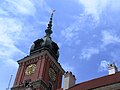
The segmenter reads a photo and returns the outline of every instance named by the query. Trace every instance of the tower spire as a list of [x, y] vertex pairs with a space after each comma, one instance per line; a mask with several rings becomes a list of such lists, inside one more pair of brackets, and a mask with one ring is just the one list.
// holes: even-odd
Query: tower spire
[[50, 36], [52, 33], [52, 23], [53, 13], [56, 11], [54, 10], [53, 9], [50, 19], [50, 21], [49, 21], [47, 29], [45, 30], [46, 34], [46, 36], [50, 37]]

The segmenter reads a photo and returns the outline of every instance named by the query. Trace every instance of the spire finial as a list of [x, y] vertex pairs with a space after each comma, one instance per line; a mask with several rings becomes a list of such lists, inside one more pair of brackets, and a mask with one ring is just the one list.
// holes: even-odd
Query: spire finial
[[54, 10], [53, 9], [50, 19], [50, 21], [49, 21], [47, 29], [45, 30], [46, 34], [46, 36], [50, 37], [50, 36], [52, 33], [52, 23], [53, 13], [56, 11]]

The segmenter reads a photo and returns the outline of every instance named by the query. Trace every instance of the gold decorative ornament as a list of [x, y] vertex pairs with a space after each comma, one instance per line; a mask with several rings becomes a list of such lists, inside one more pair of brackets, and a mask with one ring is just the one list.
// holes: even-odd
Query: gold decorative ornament
[[54, 70], [55, 69], [50, 68], [49, 71], [49, 76], [51, 80], [55, 81], [56, 79], [56, 74]]
[[36, 68], [36, 64], [29, 64], [31, 65], [27, 66], [25, 74], [28, 75], [30, 75], [34, 73]]

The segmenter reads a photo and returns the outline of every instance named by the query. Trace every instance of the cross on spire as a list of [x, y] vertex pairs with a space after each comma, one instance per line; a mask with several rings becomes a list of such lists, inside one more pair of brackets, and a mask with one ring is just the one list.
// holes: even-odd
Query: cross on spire
[[52, 23], [53, 13], [56, 11], [54, 10], [53, 9], [50, 19], [50, 21], [49, 21], [47, 29], [45, 30], [46, 34], [46, 36], [50, 37], [50, 36], [52, 33]]

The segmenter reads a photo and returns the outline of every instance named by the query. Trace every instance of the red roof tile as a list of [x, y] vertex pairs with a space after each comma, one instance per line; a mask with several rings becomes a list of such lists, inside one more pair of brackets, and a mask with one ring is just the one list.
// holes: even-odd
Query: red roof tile
[[74, 86], [68, 89], [71, 90], [85, 90], [92, 89], [104, 86], [114, 84], [119, 82], [120, 84], [120, 72], [118, 72], [118, 73], [110, 75], [105, 76], [98, 78], [88, 81], [81, 83], [77, 84]]

